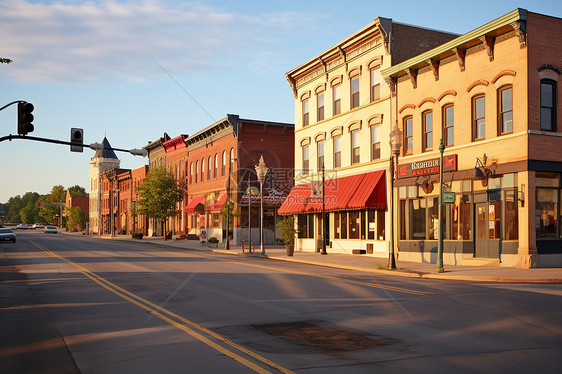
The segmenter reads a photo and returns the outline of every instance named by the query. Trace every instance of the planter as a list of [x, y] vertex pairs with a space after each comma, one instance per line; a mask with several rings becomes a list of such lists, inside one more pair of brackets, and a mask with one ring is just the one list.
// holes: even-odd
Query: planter
[[294, 252], [294, 245], [286, 245], [285, 247], [286, 251], [286, 255], [289, 256], [293, 256]]
[[208, 247], [211, 248], [218, 248], [218, 243], [216, 243], [208, 242]]

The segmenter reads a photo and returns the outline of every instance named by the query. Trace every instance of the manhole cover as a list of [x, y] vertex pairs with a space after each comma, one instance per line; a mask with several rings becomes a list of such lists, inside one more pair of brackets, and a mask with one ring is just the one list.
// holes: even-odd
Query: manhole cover
[[256, 329], [271, 335], [279, 337], [287, 341], [294, 343], [329, 351], [338, 351], [342, 352], [373, 348], [390, 344], [386, 341], [376, 341], [364, 335], [352, 332], [329, 327], [322, 326], [308, 322], [293, 322], [289, 323], [284, 323], [252, 326]]

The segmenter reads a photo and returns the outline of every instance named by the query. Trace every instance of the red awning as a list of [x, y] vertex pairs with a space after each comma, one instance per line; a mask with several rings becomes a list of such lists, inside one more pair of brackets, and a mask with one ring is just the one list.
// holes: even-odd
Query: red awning
[[[325, 211], [353, 210], [366, 208], [379, 209], [386, 209], [386, 190], [384, 180], [385, 170], [380, 170], [374, 172], [327, 180], [324, 183], [325, 200], [324, 203]], [[294, 186], [290, 193], [277, 212], [282, 215], [322, 212], [323, 197], [310, 197], [311, 191], [310, 183]]]
[[225, 203], [227, 198], [227, 194], [225, 193], [223, 193], [217, 201], [213, 204], [205, 208], [205, 210], [210, 211], [219, 211], [223, 209]]
[[194, 198], [193, 198], [186, 207], [184, 207], [183, 211], [189, 213], [194, 212], [197, 210], [199, 211], [204, 210], [204, 204], [205, 200], [204, 196], [199, 196]]

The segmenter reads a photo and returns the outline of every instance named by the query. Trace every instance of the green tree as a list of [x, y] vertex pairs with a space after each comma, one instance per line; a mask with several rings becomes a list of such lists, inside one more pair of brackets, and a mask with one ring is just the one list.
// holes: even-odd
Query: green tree
[[13, 62], [11, 59], [3, 58], [0, 57], [0, 63], [2, 63], [9, 64]]
[[8, 207], [7, 222], [14, 223], [22, 223], [21, 219], [20, 212], [24, 207], [22, 200], [20, 195], [16, 195], [18, 196], [12, 197], [8, 200]]
[[84, 188], [78, 185], [76, 185], [74, 186], [70, 187], [69, 186], [68, 191], [70, 191], [71, 196], [85, 197], [87, 194]]
[[[137, 203], [138, 207], [138, 214], [144, 215], [151, 218], [164, 220], [169, 217], [175, 216], [178, 212], [176, 208], [176, 204], [183, 199], [183, 192], [177, 183], [172, 173], [168, 172], [164, 167], [157, 167], [150, 170], [142, 184], [136, 189], [139, 195], [139, 199]], [[166, 240], [166, 235], [163, 236]]]
[[71, 231], [75, 231], [78, 226], [78, 230], [83, 230], [85, 227], [87, 219], [86, 214], [81, 208], [77, 207], [71, 207], [66, 209], [66, 224], [67, 230]]
[[[66, 193], [62, 185], [57, 185], [52, 187], [51, 191], [49, 194], [41, 196], [38, 203], [49, 203], [47, 204], [42, 204], [39, 211], [39, 215], [42, 221], [52, 224], [54, 223], [54, 217], [60, 215], [60, 209], [58, 205], [66, 200]], [[48, 205], [50, 204], [57, 204], [55, 205]]]

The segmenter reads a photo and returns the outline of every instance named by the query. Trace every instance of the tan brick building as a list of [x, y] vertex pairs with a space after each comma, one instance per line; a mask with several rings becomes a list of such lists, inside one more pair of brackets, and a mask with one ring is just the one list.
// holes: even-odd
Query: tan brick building
[[562, 266], [561, 198], [562, 148], [562, 125], [560, 121], [562, 85], [558, 82], [562, 68], [562, 20], [518, 9], [431, 50], [382, 71], [382, 76], [390, 81], [393, 89], [392, 121], [397, 122], [403, 133], [403, 145], [399, 159], [397, 187], [399, 198], [397, 214], [399, 260], [430, 261], [435, 263], [438, 231], [439, 151], [440, 139], [444, 144], [444, 178], [447, 190], [455, 193], [454, 200], [443, 207], [444, 264], [494, 263], [506, 266], [533, 267]]

